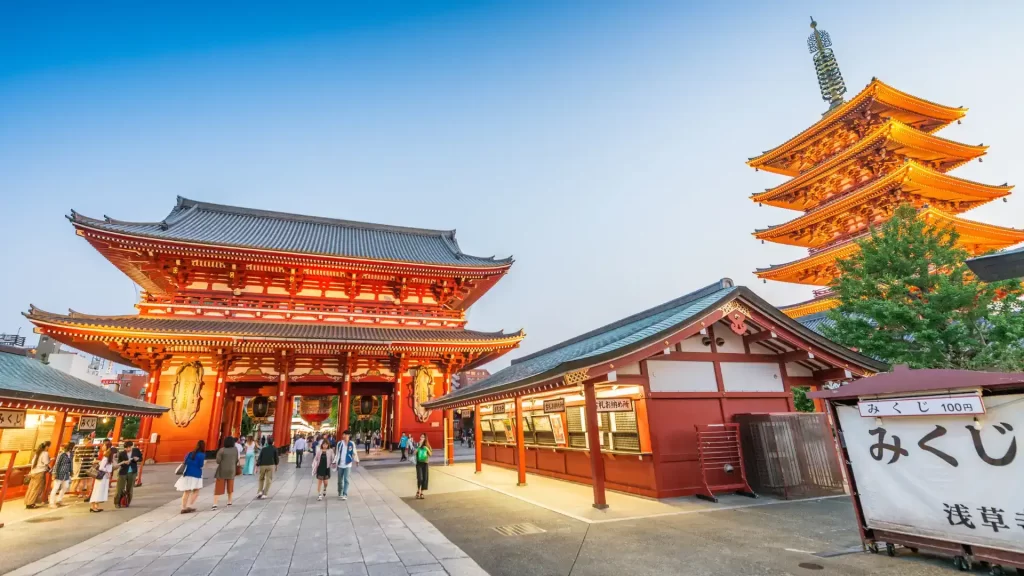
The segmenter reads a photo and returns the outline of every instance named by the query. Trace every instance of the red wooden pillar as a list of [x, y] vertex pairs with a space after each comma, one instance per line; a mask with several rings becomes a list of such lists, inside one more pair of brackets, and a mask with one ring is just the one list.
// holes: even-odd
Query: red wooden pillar
[[280, 382], [278, 388], [277, 402], [275, 418], [275, 441], [277, 446], [289, 446], [291, 441], [290, 434], [291, 423], [293, 408], [291, 399], [288, 393], [288, 374], [284, 371], [280, 377]]
[[57, 412], [55, 417], [56, 419], [52, 434], [50, 440], [51, 444], [49, 452], [52, 458], [54, 459], [62, 446], [65, 433], [68, 416], [67, 412]]
[[394, 413], [392, 441], [397, 444], [401, 441], [402, 427], [402, 414], [404, 409], [404, 405], [402, 401], [403, 381], [403, 373], [396, 374], [396, 384], [394, 392]]
[[387, 436], [389, 415], [389, 395], [382, 395], [381, 400], [381, 438], [382, 444], [387, 443]]
[[115, 424], [112, 433], [111, 438], [113, 446], [117, 446], [121, 439], [124, 417], [122, 416], [117, 416], [115, 419]]
[[[226, 437], [232, 435], [232, 431], [235, 425], [236, 409], [235, 410], [236, 401], [234, 397], [232, 397], [230, 403], [225, 400], [225, 405], [222, 411], [222, 418], [224, 418], [223, 427], [223, 432], [221, 437]], [[219, 447], [219, 442], [214, 444], [207, 444], [207, 450], [215, 450]]]
[[445, 433], [447, 451], [446, 449], [447, 458], [446, 465], [450, 465], [454, 464], [454, 410], [449, 409], [444, 411], [444, 425], [446, 426]]
[[234, 409], [235, 413], [234, 419], [236, 434], [232, 435], [237, 439], [241, 436], [242, 426], [242, 420], [245, 402], [245, 397], [236, 397]]
[[351, 399], [351, 384], [350, 375], [346, 374], [343, 381], [339, 404], [339, 420], [340, 424], [338, 432], [340, 437], [340, 433], [349, 429], [350, 423]]
[[[588, 445], [590, 453], [594, 499], [594, 507], [600, 509], [607, 509], [605, 490], [605, 468], [601, 448], [596, 398], [595, 384], [584, 385], [585, 403], [585, 410]], [[519, 417], [519, 409], [517, 403], [517, 417]]]
[[479, 404], [474, 407], [474, 434], [473, 438], [475, 450], [475, 473], [480, 474], [482, 471], [482, 453], [481, 430], [480, 406]]
[[515, 407], [515, 420], [514, 422], [517, 454], [518, 486], [526, 486], [526, 454], [524, 432], [522, 424], [523, 420], [521, 397], [514, 397]]
[[220, 443], [226, 391], [227, 385], [226, 381], [227, 361], [224, 357], [217, 359], [218, 367], [215, 385], [215, 395], [213, 401], [210, 424], [206, 440], [207, 447], [216, 446]]
[[[146, 390], [146, 401], [155, 405], [158, 391], [163, 362], [158, 360], [152, 363]], [[146, 417], [141, 420], [140, 426], [139, 437], [148, 443], [151, 434], [153, 417]]]

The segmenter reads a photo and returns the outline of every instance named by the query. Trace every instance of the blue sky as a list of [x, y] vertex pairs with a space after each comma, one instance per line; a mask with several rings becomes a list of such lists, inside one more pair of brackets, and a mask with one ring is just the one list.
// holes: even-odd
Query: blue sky
[[[75, 235], [63, 216], [70, 211], [129, 220], [161, 220], [179, 195], [212, 202], [412, 226], [455, 229], [466, 253], [517, 257], [511, 273], [470, 311], [470, 326], [481, 330], [526, 328], [525, 345], [495, 365], [728, 276], [779, 305], [805, 299], [810, 288], [756, 280], [752, 269], [798, 258], [801, 248], [759, 244], [750, 231], [790, 219], [794, 214], [749, 202], [748, 195], [781, 182], [781, 177], [746, 168], [744, 160], [786, 140], [816, 120], [823, 110], [806, 44], [810, 14], [830, 33], [851, 96], [876, 76], [899, 88], [941, 103], [972, 108], [963, 124], [943, 131], [942, 136], [993, 147], [984, 162], [964, 166], [954, 174], [990, 183], [1024, 183], [1024, 116], [1019, 112], [1024, 83], [1024, 48], [1015, 40], [1024, 9], [1020, 2], [704, 3], [700, 2], [329, 3], [288, 10], [259, 3], [0, 3], [0, 227], [7, 242], [0, 256], [0, 331], [31, 330], [19, 313], [29, 306], [105, 314], [133, 312], [135, 286]], [[967, 214], [968, 218], [1024, 228], [1024, 192]]]

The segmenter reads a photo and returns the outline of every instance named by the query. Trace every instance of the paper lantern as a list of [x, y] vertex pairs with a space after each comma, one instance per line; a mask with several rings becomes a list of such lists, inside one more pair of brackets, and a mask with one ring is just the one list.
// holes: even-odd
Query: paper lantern
[[273, 415], [276, 407], [276, 400], [270, 398], [265, 396], [258, 396], [251, 399], [248, 404], [246, 411], [249, 416], [254, 422], [259, 423], [264, 422]]
[[303, 396], [300, 402], [300, 415], [303, 419], [311, 424], [314, 428], [318, 428], [322, 422], [330, 417], [332, 402], [332, 396]]

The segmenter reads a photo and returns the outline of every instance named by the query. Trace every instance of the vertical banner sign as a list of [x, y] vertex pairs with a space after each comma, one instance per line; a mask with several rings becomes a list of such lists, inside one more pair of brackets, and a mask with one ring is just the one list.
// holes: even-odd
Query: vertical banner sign
[[82, 416], [79, 421], [78, 427], [79, 431], [92, 431], [96, 429], [97, 425], [97, 417], [93, 416]]
[[840, 406], [837, 411], [858, 488], [867, 527], [1024, 553], [1024, 492], [1020, 488], [1024, 470], [1024, 454], [1018, 454], [1017, 435], [1024, 437], [1024, 395], [983, 397], [985, 414], [978, 417], [979, 424], [972, 415], [916, 415], [912, 417], [862, 417], [858, 407]]
[[25, 421], [26, 411], [22, 410], [0, 410], [0, 429], [21, 429], [25, 428]]

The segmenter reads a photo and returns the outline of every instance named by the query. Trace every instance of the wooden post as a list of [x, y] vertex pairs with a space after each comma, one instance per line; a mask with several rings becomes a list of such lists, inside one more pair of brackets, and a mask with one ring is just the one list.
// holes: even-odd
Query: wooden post
[[117, 416], [115, 419], [115, 424], [113, 429], [111, 438], [113, 446], [117, 446], [121, 439], [124, 416]]
[[284, 371], [280, 377], [280, 382], [278, 388], [277, 402], [275, 414], [275, 442], [278, 447], [285, 447], [289, 446], [291, 441], [290, 434], [292, 411], [291, 400], [288, 394], [288, 374]]
[[227, 384], [226, 380], [228, 361], [222, 353], [216, 360], [218, 365], [217, 370], [215, 386], [215, 395], [213, 401], [210, 423], [206, 441], [206, 446], [217, 446], [220, 442], [222, 431], [222, 424]]
[[57, 412], [56, 419], [51, 438], [51, 450], [50, 448], [51, 457], [55, 458], [62, 444], [66, 428], [66, 422], [68, 418], [67, 412]]
[[482, 448], [480, 410], [480, 406], [479, 404], [474, 407], [474, 436], [473, 438], [475, 450], [475, 473], [478, 474], [482, 472]]
[[594, 500], [593, 507], [600, 509], [607, 509], [605, 490], [605, 468], [601, 450], [599, 424], [596, 401], [595, 384], [584, 385], [585, 402], [586, 430], [591, 461], [593, 492], [594, 490]]
[[236, 440], [241, 436], [242, 428], [242, 420], [244, 409], [244, 404], [245, 398], [239, 396], [235, 398], [235, 406], [233, 407], [235, 412], [234, 421], [238, 433], [233, 435]]
[[[157, 394], [159, 389], [160, 377], [163, 365], [163, 361], [158, 360], [151, 363], [151, 369], [149, 373], [149, 379], [146, 390], [146, 402], [156, 405]], [[140, 424], [139, 435], [140, 439], [144, 439], [148, 442], [151, 435], [153, 419], [159, 416], [143, 418]]]
[[514, 397], [515, 407], [514, 413], [516, 418], [514, 422], [517, 454], [518, 486], [526, 486], [526, 456], [524, 432], [522, 424], [523, 419], [521, 397]]
[[404, 407], [402, 400], [403, 374], [396, 374], [396, 383], [394, 395], [394, 406], [393, 411], [394, 415], [393, 428], [393, 442], [400, 442], [402, 432], [402, 414]]
[[386, 436], [388, 429], [389, 411], [388, 413], [389, 405], [389, 395], [381, 395], [381, 421], [380, 428], [382, 447], [387, 440]]
[[350, 428], [351, 394], [351, 384], [350, 375], [346, 374], [343, 381], [341, 397], [339, 405], [339, 409], [340, 413], [339, 418], [340, 426], [339, 433]]
[[446, 453], [447, 459], [444, 465], [450, 465], [454, 464], [454, 409], [449, 409], [444, 411], [444, 424], [446, 428], [445, 438], [446, 444]]

